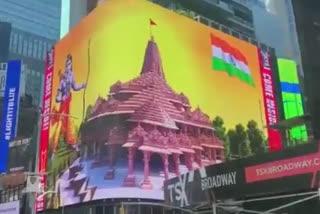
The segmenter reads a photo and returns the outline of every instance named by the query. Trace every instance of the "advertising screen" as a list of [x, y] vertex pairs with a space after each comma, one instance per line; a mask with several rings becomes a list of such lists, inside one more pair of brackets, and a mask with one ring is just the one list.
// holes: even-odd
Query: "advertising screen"
[[17, 133], [17, 125], [18, 113], [20, 97], [20, 80], [22, 68], [22, 63], [18, 60], [11, 60], [13, 61], [8, 61], [4, 97], [2, 109], [2, 115], [0, 139], [0, 154], [1, 152], [0, 161], [0, 173], [6, 173], [7, 171], [8, 160], [9, 150], [9, 142], [15, 138]]
[[[263, 128], [278, 121], [272, 78], [269, 53], [261, 50], [253, 45], [215, 30], [149, 2], [138, 0], [110, 0], [98, 7], [55, 46], [54, 50], [49, 53], [45, 78], [44, 96], [39, 170], [51, 172], [41, 180], [48, 190], [58, 192], [42, 198], [38, 205], [39, 210], [101, 199], [119, 198], [164, 199], [163, 181], [180, 174], [199, 167], [220, 163], [233, 156], [244, 157], [264, 151], [269, 138], [270, 151], [281, 149], [281, 143], [278, 132]], [[251, 136], [259, 136], [255, 142]], [[249, 139], [256, 143], [250, 144]]]
[[30, 150], [31, 138], [21, 138], [10, 141], [9, 146], [9, 154], [8, 167], [8, 171], [11, 173], [27, 171], [28, 169], [29, 160], [31, 159], [30, 154]]
[[[299, 86], [299, 81], [296, 63], [292, 60], [286, 59], [278, 59], [279, 77], [280, 77], [281, 91], [284, 111], [284, 115], [285, 119], [288, 119], [304, 115], [303, 102], [300, 85]], [[300, 141], [306, 141], [308, 138], [306, 125], [300, 126], [293, 128], [289, 131], [291, 140]]]

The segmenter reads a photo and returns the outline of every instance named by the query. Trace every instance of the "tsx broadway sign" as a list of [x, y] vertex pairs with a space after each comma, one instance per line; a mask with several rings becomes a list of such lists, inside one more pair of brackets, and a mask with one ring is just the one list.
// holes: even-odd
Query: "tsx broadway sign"
[[320, 154], [319, 145], [315, 143], [309, 144], [301, 145], [294, 148], [267, 154], [216, 165], [207, 166], [174, 178], [165, 182], [165, 197], [166, 203], [175, 206], [183, 207], [190, 206], [204, 202], [231, 199], [238, 199], [248, 197], [259, 197], [271, 194], [279, 194], [291, 192], [305, 191], [318, 188], [320, 180]]

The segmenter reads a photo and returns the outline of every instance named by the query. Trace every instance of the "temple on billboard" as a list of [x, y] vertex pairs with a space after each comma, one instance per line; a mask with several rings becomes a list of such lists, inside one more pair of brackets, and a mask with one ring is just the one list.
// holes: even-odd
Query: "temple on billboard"
[[[143, 167], [144, 171], [143, 180], [139, 182], [142, 188], [151, 189], [152, 185], [149, 178], [150, 174], [150, 161], [155, 153], [161, 165], [157, 173], [162, 173], [166, 181], [170, 176], [171, 170], [174, 175], [180, 175], [182, 164], [189, 170], [224, 161], [224, 148], [222, 142], [215, 136], [213, 127], [209, 117], [198, 108], [192, 110], [187, 97], [183, 93], [177, 94], [167, 83], [159, 51], [156, 43], [152, 37], [148, 43], [141, 72], [137, 78], [124, 83], [117, 81], [111, 88], [107, 99], [99, 97], [89, 111], [85, 122], [81, 128], [81, 140], [83, 157], [94, 157], [98, 153], [101, 160], [95, 160], [97, 165], [105, 163], [104, 157], [108, 157], [107, 163], [110, 167], [103, 178], [108, 179], [115, 179], [115, 166], [120, 159], [127, 156], [128, 174], [124, 181], [124, 186], [137, 186], [134, 167], [142, 158], [137, 158], [143, 156]], [[107, 150], [107, 155], [103, 156], [102, 148]]]

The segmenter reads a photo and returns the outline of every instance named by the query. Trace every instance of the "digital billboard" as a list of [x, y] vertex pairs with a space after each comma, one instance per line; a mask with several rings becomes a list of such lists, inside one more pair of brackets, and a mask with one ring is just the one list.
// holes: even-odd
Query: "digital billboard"
[[23, 172], [28, 170], [28, 168], [29, 162], [31, 158], [30, 151], [31, 138], [18, 138], [11, 141], [10, 140], [9, 146], [10, 150], [9, 151], [8, 170], [9, 173]]
[[0, 173], [6, 173], [7, 169], [9, 150], [9, 142], [15, 138], [17, 133], [17, 126], [20, 96], [20, 80], [22, 69], [22, 65], [21, 61], [17, 60], [11, 60], [13, 61], [8, 61], [7, 66], [7, 72], [3, 104], [2, 111], [1, 131], [0, 136], [0, 154], [1, 152], [0, 161]]
[[[40, 171], [51, 173], [42, 179], [42, 184], [49, 190], [58, 192], [41, 199], [39, 210], [107, 198], [119, 198], [164, 199], [163, 181], [199, 167], [220, 163], [231, 155], [247, 156], [266, 147], [265, 143], [269, 140], [270, 151], [281, 149], [280, 137], [276, 131], [264, 128], [278, 121], [269, 53], [260, 49], [253, 45], [213, 29], [146, 1], [138, 0], [110, 0], [98, 7], [65, 37], [55, 45], [54, 50], [49, 53], [45, 78], [40, 160]], [[219, 125], [223, 124], [230, 140], [228, 141], [218, 133]], [[258, 137], [258, 146], [249, 146], [250, 133]], [[230, 153], [224, 151], [230, 147]]]
[[[297, 67], [296, 63], [292, 60], [286, 59], [282, 59], [278, 58], [279, 79], [280, 77], [281, 91], [283, 104], [284, 114], [285, 119], [288, 119], [304, 115], [303, 103], [303, 99], [299, 82]], [[300, 141], [304, 141], [308, 140], [307, 127], [304, 125], [302, 126], [295, 127], [289, 130], [290, 139], [298, 142]]]

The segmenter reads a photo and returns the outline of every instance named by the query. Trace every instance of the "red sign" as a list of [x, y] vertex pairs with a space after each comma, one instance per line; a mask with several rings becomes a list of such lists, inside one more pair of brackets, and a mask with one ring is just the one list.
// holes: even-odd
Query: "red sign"
[[251, 183], [255, 182], [268, 180], [273, 179], [279, 179], [285, 177], [298, 175], [311, 173], [313, 174], [313, 178], [311, 182], [311, 189], [319, 185], [315, 183], [315, 178], [319, 170], [320, 172], [320, 150], [317, 153], [306, 155], [288, 159], [276, 161], [258, 165], [245, 168], [245, 172], [246, 178], [247, 183]]
[[[271, 60], [269, 52], [258, 49], [258, 52], [260, 64], [261, 76], [263, 92], [264, 103], [267, 126], [270, 126], [277, 123], [278, 121], [278, 115], [276, 101], [274, 86], [273, 79], [271, 63]], [[274, 151], [281, 150], [282, 148], [281, 136], [279, 131], [274, 129], [268, 128], [268, 133], [269, 149], [270, 151]]]
[[[38, 168], [38, 173], [43, 173], [47, 172], [47, 156], [48, 152], [49, 134], [50, 120], [51, 100], [52, 86], [54, 66], [54, 49], [53, 49], [47, 53], [46, 65], [43, 94], [42, 112], [41, 117], [41, 125], [40, 144]], [[45, 201], [44, 197], [40, 197], [40, 198], [36, 200], [36, 211], [39, 212], [44, 210], [45, 205]], [[46, 179], [46, 175], [42, 175], [40, 178], [40, 183], [41, 187], [45, 192]]]

